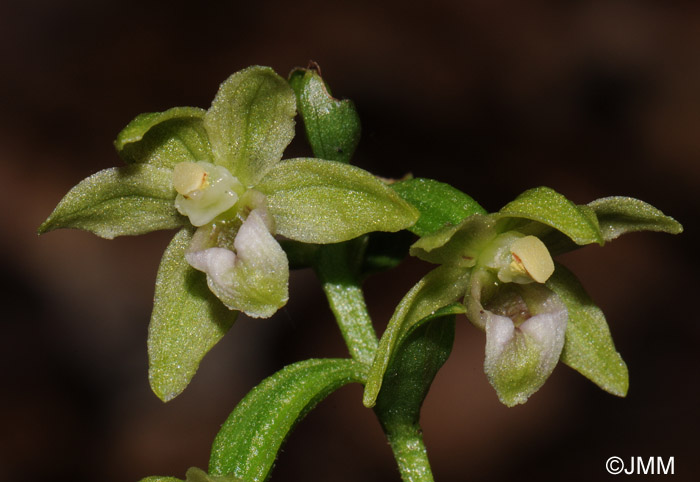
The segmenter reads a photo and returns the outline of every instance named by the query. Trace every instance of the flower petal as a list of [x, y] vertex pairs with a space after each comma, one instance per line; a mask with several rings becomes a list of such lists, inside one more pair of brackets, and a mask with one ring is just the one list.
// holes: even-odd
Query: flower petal
[[287, 302], [289, 272], [287, 256], [270, 232], [264, 211], [255, 208], [250, 214], [237, 233], [233, 242], [235, 253], [228, 247], [205, 247], [211, 240], [211, 231], [204, 228], [199, 231], [200, 237], [195, 236], [191, 249], [186, 255], [187, 260], [193, 267], [207, 273], [208, 285], [214, 294], [231, 309], [243, 311], [251, 317], [262, 318], [270, 317]]
[[482, 250], [486, 248], [498, 236], [497, 215], [490, 215], [474, 214], [455, 226], [448, 225], [418, 239], [410, 248], [410, 254], [426, 261], [438, 264], [449, 264], [464, 267], [470, 267], [474, 265]]
[[192, 107], [175, 107], [163, 112], [145, 113], [138, 116], [127, 125], [119, 134], [114, 144], [119, 155], [127, 164], [138, 163], [143, 163], [172, 169], [179, 162], [212, 161], [212, 154], [209, 139], [203, 124], [204, 110]]

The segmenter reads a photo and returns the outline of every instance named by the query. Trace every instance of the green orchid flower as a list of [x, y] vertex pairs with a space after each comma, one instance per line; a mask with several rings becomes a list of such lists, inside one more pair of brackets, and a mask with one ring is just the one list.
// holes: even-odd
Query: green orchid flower
[[[405, 297], [385, 333], [369, 377], [364, 403], [370, 407], [376, 399], [386, 368], [405, 338], [428, 317], [431, 311], [463, 299], [467, 318], [486, 334], [484, 369], [501, 402], [508, 406], [522, 404], [544, 384], [560, 360], [575, 369], [612, 394], [625, 397], [628, 387], [627, 367], [615, 348], [604, 316], [585, 293], [577, 279], [562, 266], [553, 261], [552, 256], [586, 244], [602, 244], [627, 232], [647, 230], [677, 233], [682, 231], [681, 225], [652, 206], [633, 198], [619, 197], [601, 199], [579, 207], [551, 189], [542, 187], [527, 191], [496, 213], [490, 214], [460, 198], [454, 205], [474, 213], [459, 222], [428, 230], [433, 220], [421, 218], [412, 229], [422, 236], [410, 249], [412, 255], [441, 266], [430, 273]], [[425, 204], [426, 214], [438, 202], [444, 205], [444, 196], [434, 201], [428, 196], [413, 200], [414, 191], [410, 183], [397, 189], [417, 205]], [[455, 215], [442, 206], [444, 220], [453, 220]]]
[[[128, 165], [101, 171], [73, 187], [39, 229], [40, 234], [58, 228], [80, 228], [106, 238], [139, 234], [159, 229], [180, 228], [161, 260], [149, 333], [150, 377], [153, 390], [166, 401], [184, 390], [205, 353], [225, 334], [239, 311], [256, 318], [269, 318], [288, 301], [289, 261], [276, 236], [306, 243], [338, 243], [372, 231], [397, 231], [413, 225], [419, 213], [379, 179], [365, 171], [344, 163], [311, 158], [281, 160], [283, 152], [295, 134], [296, 96], [287, 82], [267, 67], [251, 67], [234, 74], [222, 84], [209, 110], [185, 107], [137, 116], [118, 136], [114, 146]], [[198, 272], [206, 274], [207, 291]]]
[[[577, 206], [549, 188], [538, 188], [526, 192], [497, 213], [488, 215], [475, 214], [456, 226], [444, 228], [417, 241], [411, 249], [412, 254], [426, 260], [457, 267], [454, 283], [466, 286], [464, 302], [468, 319], [486, 333], [484, 369], [501, 402], [509, 406], [523, 403], [545, 383], [560, 359], [583, 371], [604, 389], [618, 396], [625, 396], [628, 386], [627, 368], [614, 347], [602, 314], [589, 300], [581, 296], [582, 290], [573, 276], [552, 261], [550, 249], [556, 252], [587, 244], [602, 244], [624, 232], [640, 230], [642, 217], [648, 224], [643, 228], [676, 233], [682, 230], [679, 224], [645, 203], [629, 198], [612, 198], [595, 201], [589, 206]], [[614, 217], [623, 220], [619, 230], [601, 229], [601, 223], [613, 204]], [[637, 220], [624, 220], [623, 215], [637, 215]]]

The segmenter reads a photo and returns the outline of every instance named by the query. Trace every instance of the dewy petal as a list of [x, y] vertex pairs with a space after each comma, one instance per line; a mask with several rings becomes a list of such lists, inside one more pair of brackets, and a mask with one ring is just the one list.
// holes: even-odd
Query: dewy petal
[[534, 315], [518, 326], [508, 317], [495, 314], [489, 311], [484, 311], [486, 336], [486, 353], [484, 367], [490, 382], [496, 390], [501, 402], [508, 406], [512, 406], [523, 403], [544, 384], [558, 362], [564, 343], [568, 313], [558, 296], [543, 286], [528, 285], [520, 288], [530, 310]]
[[206, 247], [212, 239], [211, 234], [212, 230], [200, 229], [193, 239], [192, 248], [186, 255], [188, 263], [197, 269], [206, 272], [208, 284], [213, 293], [229, 308], [242, 311], [251, 317], [262, 318], [270, 317], [287, 302], [289, 271], [287, 257], [279, 244], [271, 234], [265, 220], [267, 214], [261, 209], [254, 209], [243, 223], [233, 241], [233, 251], [227, 247]]

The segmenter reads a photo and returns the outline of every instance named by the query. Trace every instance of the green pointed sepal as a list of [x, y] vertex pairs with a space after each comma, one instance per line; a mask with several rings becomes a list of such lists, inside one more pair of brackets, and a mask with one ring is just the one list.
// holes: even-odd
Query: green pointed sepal
[[153, 311], [148, 332], [149, 378], [154, 393], [163, 401], [168, 401], [174, 398], [184, 390], [196, 372], [202, 359], [224, 335], [232, 325], [238, 313], [227, 309], [214, 295], [207, 286], [205, 275], [191, 267], [184, 258], [192, 236], [192, 228], [184, 228], [175, 236], [164, 253], [157, 275]]
[[569, 318], [561, 361], [589, 379], [605, 391], [617, 396], [624, 397], [628, 392], [629, 380], [627, 367], [621, 356], [616, 350], [604, 314], [593, 302], [574, 275], [561, 265], [557, 265], [554, 274], [547, 283], [548, 287], [555, 292], [566, 306]]
[[125, 235], [137, 235], [163, 229], [171, 229], [186, 225], [187, 219], [178, 213], [173, 203], [176, 193], [172, 184], [172, 171], [165, 168], [148, 165], [133, 165], [102, 170], [80, 182], [67, 193], [48, 218], [38, 229], [39, 234], [62, 228], [70, 228], [86, 230], [107, 239]]

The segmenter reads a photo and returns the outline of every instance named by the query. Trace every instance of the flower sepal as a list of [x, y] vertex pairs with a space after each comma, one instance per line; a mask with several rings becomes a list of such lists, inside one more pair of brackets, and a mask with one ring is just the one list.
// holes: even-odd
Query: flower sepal
[[171, 229], [183, 226], [187, 223], [187, 219], [180, 215], [173, 204], [176, 193], [172, 184], [172, 173], [170, 169], [144, 164], [139, 164], [106, 169], [98, 172], [80, 182], [67, 193], [51, 214], [38, 229], [39, 234], [62, 228], [71, 228], [89, 231], [103, 238], [112, 239], [118, 236], [143, 234], [162, 229]]

